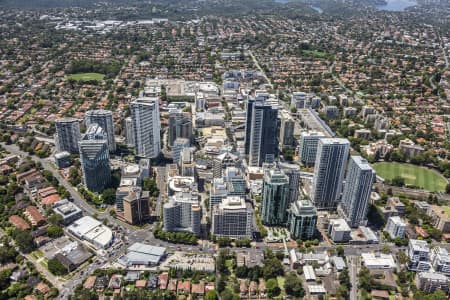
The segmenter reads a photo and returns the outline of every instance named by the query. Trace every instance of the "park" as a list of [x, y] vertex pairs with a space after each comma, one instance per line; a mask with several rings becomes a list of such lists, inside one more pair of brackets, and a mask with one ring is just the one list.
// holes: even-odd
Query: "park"
[[74, 74], [67, 76], [68, 81], [69, 80], [71, 79], [79, 82], [96, 81], [102, 81], [105, 76], [104, 74], [96, 73], [77, 73], [79, 74]]
[[373, 167], [377, 173], [377, 175], [386, 180], [391, 180], [397, 177], [400, 177], [404, 179], [406, 185], [415, 186], [431, 192], [444, 192], [448, 181], [446, 178], [436, 171], [425, 167], [418, 166], [411, 164], [392, 162], [382, 162], [373, 164]]

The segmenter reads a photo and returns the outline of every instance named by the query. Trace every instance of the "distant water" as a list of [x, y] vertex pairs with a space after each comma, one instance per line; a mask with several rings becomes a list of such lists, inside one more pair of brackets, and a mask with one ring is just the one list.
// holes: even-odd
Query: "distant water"
[[414, 0], [387, 0], [387, 3], [382, 5], [376, 5], [376, 6], [379, 10], [394, 11], [404, 11], [406, 8], [411, 7], [417, 5], [417, 2]]
[[291, 0], [274, 0], [274, 2], [279, 3], [287, 3]]
[[311, 7], [312, 9], [319, 13], [323, 13], [323, 11], [320, 7], [312, 6]]

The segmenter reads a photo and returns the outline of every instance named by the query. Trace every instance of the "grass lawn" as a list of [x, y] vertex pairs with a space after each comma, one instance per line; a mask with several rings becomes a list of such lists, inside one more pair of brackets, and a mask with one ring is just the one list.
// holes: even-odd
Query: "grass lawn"
[[36, 259], [40, 259], [38, 258], [44, 257], [44, 253], [40, 250], [38, 249], [34, 251], [30, 254]]
[[278, 284], [280, 288], [280, 289], [284, 289], [285, 278], [281, 276], [278, 276], [277, 279]]
[[43, 260], [38, 263], [45, 268], [48, 269], [48, 260], [46, 259]]
[[420, 187], [424, 189], [432, 192], [439, 191], [443, 192], [448, 182], [446, 178], [437, 172], [433, 170], [424, 167], [416, 166], [411, 164], [407, 164], [392, 162], [381, 162], [373, 165], [373, 167], [376, 171], [379, 176], [385, 179], [391, 180], [396, 177], [400, 177], [404, 178], [406, 184]]
[[315, 50], [302, 50], [303, 54], [312, 56], [320, 58], [326, 58], [331, 57], [331, 55], [327, 53]]
[[80, 82], [87, 81], [95, 80], [99, 81], [103, 80], [105, 76], [104, 74], [96, 73], [80, 73], [78, 74], [74, 74], [67, 76], [67, 79], [72, 79], [78, 81], [82, 81]]
[[450, 219], [450, 207], [448, 206], [443, 206], [441, 207], [443, 211], [444, 211], [448, 218], [449, 217]]
[[231, 275], [233, 272], [232, 265], [232, 261], [233, 260], [229, 259], [225, 261], [225, 264], [228, 269]]

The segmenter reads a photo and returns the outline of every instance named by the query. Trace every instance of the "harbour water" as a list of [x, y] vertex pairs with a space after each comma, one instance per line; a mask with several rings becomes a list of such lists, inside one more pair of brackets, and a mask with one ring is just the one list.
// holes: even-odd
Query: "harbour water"
[[411, 7], [417, 5], [417, 2], [413, 0], [387, 0], [387, 3], [382, 5], [378, 5], [376, 6], [379, 10], [394, 11], [404, 11], [406, 8]]

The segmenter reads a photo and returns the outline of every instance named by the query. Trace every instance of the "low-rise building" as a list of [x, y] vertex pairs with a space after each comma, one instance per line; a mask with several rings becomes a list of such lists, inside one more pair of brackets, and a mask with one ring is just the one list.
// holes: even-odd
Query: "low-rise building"
[[45, 222], [45, 218], [36, 206], [27, 206], [24, 211], [24, 214], [25, 216], [31, 224], [33, 226], [39, 226], [43, 225], [46, 221]]
[[405, 139], [400, 141], [399, 146], [400, 151], [404, 153], [403, 154], [409, 158], [416, 156], [423, 153], [425, 150], [422, 146], [418, 145], [417, 145], [412, 141], [408, 139]]
[[450, 257], [448, 252], [445, 248], [441, 247], [436, 247], [431, 250], [430, 260], [434, 270], [437, 272], [443, 273], [446, 275], [450, 275]]
[[76, 221], [67, 228], [70, 233], [83, 240], [85, 240], [97, 248], [106, 249], [112, 244], [113, 240], [113, 234], [111, 230], [99, 221], [89, 216], [84, 216]]
[[158, 265], [162, 261], [165, 256], [166, 248], [162, 247], [153, 246], [141, 243], [137, 242], [139, 243], [135, 243], [128, 248], [127, 254], [119, 258], [118, 262], [122, 265], [126, 267], [134, 266], [138, 265], [147, 266]]
[[83, 214], [81, 209], [73, 203], [67, 200], [66, 198], [55, 203], [53, 207], [53, 211], [58, 214], [62, 216], [62, 223], [67, 226], [68, 225], [80, 218], [81, 218]]
[[97, 277], [95, 276], [89, 276], [84, 283], [83, 286], [86, 289], [92, 289], [94, 287]]
[[417, 288], [427, 293], [432, 293], [437, 290], [441, 290], [448, 294], [449, 288], [449, 283], [450, 281], [448, 277], [444, 275], [439, 273], [427, 272], [420, 272], [416, 274], [415, 281]]
[[343, 219], [331, 219], [328, 226], [328, 233], [331, 238], [334, 242], [346, 242], [350, 241], [351, 237], [351, 229], [348, 225], [346, 221]]
[[306, 265], [304, 266], [303, 267], [303, 272], [306, 281], [314, 281], [316, 280], [316, 276], [313, 267], [310, 265]]
[[23, 230], [28, 230], [31, 228], [29, 224], [21, 217], [17, 215], [13, 215], [9, 217], [9, 222], [18, 229]]
[[401, 218], [397, 216], [394, 216], [389, 218], [385, 228], [385, 231], [387, 231], [392, 239], [399, 238], [403, 239], [405, 236], [406, 229], [406, 225]]
[[54, 155], [55, 161], [56, 164], [59, 169], [67, 168], [68, 167], [72, 164], [71, 155], [70, 153], [66, 151], [61, 151], [63, 152], [59, 152]]
[[368, 268], [369, 269], [393, 269], [397, 266], [392, 255], [388, 254], [376, 253], [363, 253], [361, 254], [362, 260], [362, 264]]
[[426, 271], [430, 270], [431, 266], [429, 259], [430, 250], [428, 245], [426, 241], [410, 239], [408, 247], [408, 253], [410, 260], [409, 269], [412, 271]]
[[427, 214], [432, 218], [434, 227], [444, 233], [449, 233], [450, 231], [450, 212], [447, 211], [446, 208], [436, 205], [430, 205], [432, 206], [428, 209]]
[[406, 205], [402, 202], [400, 200], [398, 197], [389, 197], [387, 201], [386, 207], [390, 207], [395, 209], [401, 217], [402, 216], [405, 214], [406, 209]]
[[73, 271], [90, 258], [93, 255], [88, 251], [80, 244], [76, 241], [65, 246], [60, 252], [55, 255], [55, 257], [67, 270], [69, 272]]

